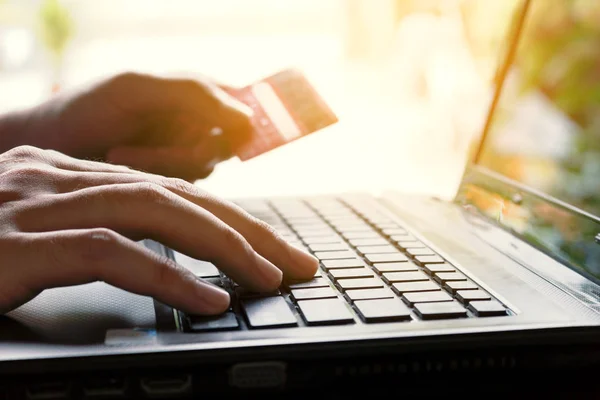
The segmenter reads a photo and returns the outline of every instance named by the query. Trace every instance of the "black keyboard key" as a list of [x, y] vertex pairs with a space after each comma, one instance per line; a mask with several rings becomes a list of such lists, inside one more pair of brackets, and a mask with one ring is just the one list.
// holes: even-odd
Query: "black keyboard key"
[[373, 271], [365, 266], [361, 268], [339, 269], [334, 269], [330, 271], [331, 276], [335, 279], [350, 278], [363, 278], [372, 277], [375, 275]]
[[444, 283], [452, 281], [465, 281], [467, 280], [466, 276], [459, 272], [440, 272], [435, 274], [434, 279], [440, 283]]
[[367, 322], [381, 322], [404, 321], [411, 320], [410, 311], [399, 299], [395, 298], [391, 299], [361, 300], [353, 302], [362, 318]]
[[472, 301], [491, 300], [491, 296], [487, 293], [482, 290], [460, 290], [456, 292], [456, 294], [458, 300], [463, 303], [468, 303]]
[[466, 311], [458, 302], [435, 302], [433, 303], [417, 303], [415, 306], [415, 311], [420, 318], [424, 320], [444, 319], [461, 318], [468, 316]]
[[308, 245], [317, 244], [338, 243], [343, 243], [342, 239], [339, 236], [335, 235], [328, 235], [330, 236], [311, 237], [307, 237], [303, 238], [303, 241]]
[[397, 262], [408, 261], [408, 259], [403, 253], [397, 252], [399, 253], [383, 254], [368, 254], [364, 256], [369, 262], [374, 263], [393, 262]]
[[420, 263], [422, 264], [426, 264], [445, 263], [444, 259], [437, 255], [424, 255], [422, 256], [417, 256], [413, 257]]
[[398, 248], [397, 250], [394, 246], [388, 245], [384, 245], [380, 246], [361, 246], [356, 249], [363, 255], [370, 254], [379, 254], [398, 253]]
[[234, 313], [230, 312], [227, 312], [220, 315], [214, 316], [201, 316], [189, 315], [188, 318], [190, 330], [195, 332], [214, 331], [231, 330], [239, 328], [239, 323]]
[[424, 248], [407, 248], [406, 247], [405, 252], [411, 256], [419, 256], [432, 255], [436, 255], [436, 253], [432, 250], [428, 248], [422, 247]]
[[347, 259], [351, 259], [356, 258], [356, 254], [352, 251], [348, 250], [349, 251], [336, 251], [316, 252], [314, 253], [315, 257], [319, 259], [320, 260], [330, 260]]
[[416, 292], [435, 291], [440, 290], [440, 287], [435, 283], [431, 281], [420, 281], [416, 282], [406, 282], [394, 283], [392, 286], [392, 290], [396, 293], [400, 295], [405, 293]]
[[409, 272], [391, 272], [382, 274], [383, 279], [386, 283], [391, 284], [397, 282], [408, 282], [425, 281], [429, 281], [429, 277], [425, 273], [421, 271], [411, 271]]
[[426, 264], [423, 266], [424, 270], [430, 274], [434, 274], [438, 272], [453, 272], [456, 270], [455, 267], [447, 263], [442, 263], [444, 264]]
[[373, 267], [377, 273], [382, 274], [386, 272], [397, 272], [418, 271], [419, 267], [409, 261], [404, 262], [379, 263], [373, 264]]
[[507, 311], [504, 306], [495, 300], [489, 301], [470, 301], [468, 308], [478, 317], [501, 316], [507, 315]]
[[254, 297], [268, 297], [277, 296], [281, 295], [281, 293], [278, 289], [274, 291], [265, 293], [263, 292], [255, 292], [248, 289], [240, 286], [241, 287], [236, 287], [235, 292], [235, 293], [239, 298]]
[[292, 290], [295, 289], [313, 288], [322, 287], [328, 287], [329, 285], [328, 281], [324, 278], [320, 277], [316, 277], [312, 279], [307, 281], [291, 282], [287, 284], [288, 288]]
[[462, 290], [473, 290], [480, 289], [473, 282], [469, 281], [449, 281], [443, 286], [453, 294], [456, 294], [457, 291]]
[[367, 230], [369, 231], [349, 232], [348, 232], [342, 235], [347, 239], [355, 239], [376, 238], [381, 238], [380, 234], [375, 231], [371, 230]]
[[189, 270], [197, 276], [203, 278], [219, 277], [220, 273], [218, 269], [211, 263], [206, 261], [198, 260], [181, 253], [173, 251], [174, 259], [176, 263], [184, 267]]
[[342, 290], [353, 289], [364, 289], [379, 288], [384, 287], [383, 282], [378, 278], [358, 278], [356, 279], [341, 279], [337, 280], [337, 284]]
[[333, 299], [304, 300], [297, 303], [301, 312], [308, 325], [324, 325], [343, 324], [355, 322], [353, 316], [345, 302], [337, 298]]
[[327, 260], [321, 261], [324, 267], [329, 270], [333, 269], [352, 268], [360, 267], [366, 265], [363, 261], [357, 258], [353, 259], [335, 260]]
[[351, 239], [349, 240], [350, 244], [356, 247], [363, 246], [378, 246], [385, 245], [389, 244], [389, 242], [383, 238], [372, 238], [370, 239]]
[[339, 242], [341, 243], [318, 244], [313, 244], [308, 246], [310, 250], [314, 252], [333, 251], [338, 251], [347, 250], [348, 246], [344, 243]]
[[412, 306], [416, 303], [444, 302], [448, 302], [453, 301], [453, 298], [447, 293], [443, 291], [439, 290], [440, 291], [420, 292], [404, 293], [403, 297], [408, 304]]
[[351, 301], [360, 300], [374, 299], [391, 298], [396, 298], [393, 292], [387, 288], [377, 288], [375, 289], [354, 289], [345, 291], [346, 298]]
[[269, 297], [265, 298], [257, 298], [244, 299], [240, 302], [248, 320], [249, 326], [253, 328], [282, 327], [297, 326], [297, 321], [295, 316], [283, 297]]
[[333, 298], [337, 297], [337, 292], [330, 287], [319, 287], [321, 288], [316, 288], [298, 289], [292, 290], [291, 293], [293, 297], [296, 301], [303, 300], [312, 299]]

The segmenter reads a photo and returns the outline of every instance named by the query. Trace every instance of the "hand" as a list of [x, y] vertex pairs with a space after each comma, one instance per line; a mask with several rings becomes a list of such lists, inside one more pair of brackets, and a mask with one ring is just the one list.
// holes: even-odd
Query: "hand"
[[229, 296], [225, 291], [197, 278], [188, 270], [134, 242], [144, 238], [154, 239], [174, 249], [199, 259], [211, 261], [239, 284], [256, 291], [272, 291], [280, 285], [283, 274], [292, 279], [310, 279], [316, 271], [317, 261], [314, 257], [288, 244], [270, 227], [229, 202], [216, 198], [183, 180], [142, 173], [120, 166], [74, 159], [54, 151], [45, 151], [25, 145], [0, 155], [0, 313], [6, 312], [28, 301], [46, 288], [79, 284], [100, 280], [129, 291], [153, 297], [183, 311], [200, 314], [215, 314], [225, 311], [229, 304]]
[[57, 150], [74, 157], [103, 160], [162, 175], [182, 178], [190, 181], [208, 176], [218, 162], [232, 157], [232, 150], [227, 146], [228, 138], [235, 136], [235, 142], [243, 141], [250, 133], [250, 123], [251, 109], [229, 95], [211, 80], [169, 79], [133, 73], [125, 73], [100, 82], [88, 88], [76, 92], [61, 94], [29, 112], [22, 114], [27, 120], [18, 145], [22, 144]]

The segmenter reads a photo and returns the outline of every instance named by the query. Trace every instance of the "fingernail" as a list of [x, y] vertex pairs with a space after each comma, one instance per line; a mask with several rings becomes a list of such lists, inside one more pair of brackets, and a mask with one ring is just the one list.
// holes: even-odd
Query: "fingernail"
[[292, 245], [289, 245], [291, 251], [292, 263], [294, 278], [312, 278], [317, 270], [319, 262], [314, 256]]
[[248, 106], [245, 104], [240, 102], [236, 102], [235, 107], [248, 118], [251, 118], [254, 114], [253, 110]]
[[220, 288], [209, 283], [198, 280], [197, 291], [200, 303], [200, 307], [204, 314], [218, 314], [226, 311], [230, 303], [230, 296], [228, 292]]
[[257, 253], [255, 253], [257, 262], [258, 271], [262, 278], [264, 283], [269, 289], [273, 289], [279, 287], [282, 281], [283, 277], [283, 272], [278, 268], [266, 259]]

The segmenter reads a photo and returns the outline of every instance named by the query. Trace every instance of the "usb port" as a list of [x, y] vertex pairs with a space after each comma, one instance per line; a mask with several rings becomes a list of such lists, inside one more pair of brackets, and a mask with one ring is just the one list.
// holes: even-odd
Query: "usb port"
[[26, 394], [27, 399], [32, 400], [43, 400], [66, 399], [69, 397], [71, 389], [71, 384], [67, 381], [53, 380], [51, 381], [43, 381], [34, 383], [27, 385]]
[[191, 375], [187, 374], [176, 374], [172, 375], [160, 375], [141, 378], [141, 382], [140, 382], [142, 390], [146, 396], [154, 398], [163, 397], [175, 397], [188, 394], [191, 392], [192, 386], [192, 382]]
[[126, 378], [110, 376], [99, 376], [90, 378], [84, 380], [83, 387], [84, 398], [89, 399], [104, 398], [121, 398], [125, 397], [127, 386]]

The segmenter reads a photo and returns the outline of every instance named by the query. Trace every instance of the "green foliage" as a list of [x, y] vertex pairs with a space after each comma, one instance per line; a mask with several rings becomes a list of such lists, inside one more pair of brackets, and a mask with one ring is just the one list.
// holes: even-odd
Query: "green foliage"
[[54, 58], [56, 62], [60, 61], [67, 44], [73, 33], [73, 24], [71, 16], [68, 10], [61, 4], [59, 0], [44, 0], [39, 13], [41, 39]]

